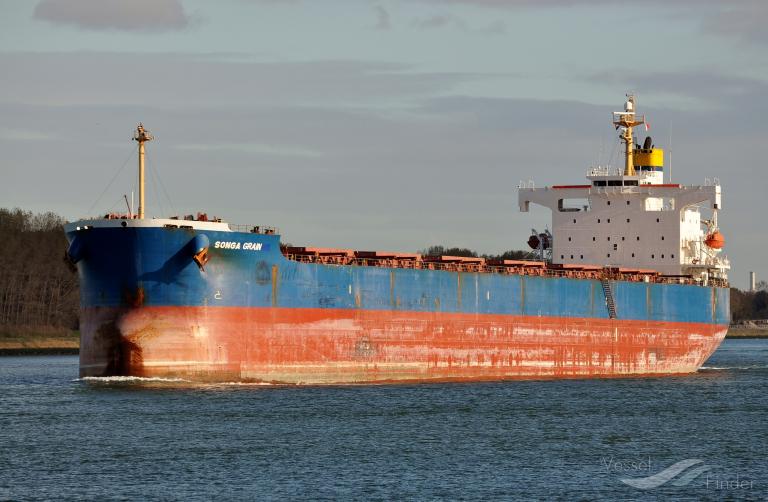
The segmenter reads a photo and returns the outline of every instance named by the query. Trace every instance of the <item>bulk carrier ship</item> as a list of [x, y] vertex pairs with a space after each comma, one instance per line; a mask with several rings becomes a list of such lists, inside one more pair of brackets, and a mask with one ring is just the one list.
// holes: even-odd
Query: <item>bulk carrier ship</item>
[[646, 121], [635, 113], [635, 98], [629, 95], [622, 111], [613, 113], [613, 122], [625, 146], [624, 169], [592, 168], [586, 184], [535, 187], [530, 183], [519, 187], [519, 208], [526, 212], [533, 203], [552, 210], [551, 232], [535, 233], [529, 240], [539, 260], [503, 260], [340, 249], [281, 246], [279, 232], [269, 227], [234, 225], [202, 215], [162, 219], [145, 217], [144, 182], [144, 150], [152, 136], [140, 124], [134, 136], [139, 148], [139, 205], [137, 214], [110, 214], [65, 225], [69, 247], [64, 258], [78, 271], [81, 291], [80, 376], [168, 377], [211, 382], [260, 382], [302, 384], [605, 377], [694, 373], [722, 342], [729, 324], [728, 260], [720, 254], [724, 243], [716, 221], [722, 202], [719, 181], [693, 186], [664, 183], [663, 152], [648, 140], [636, 146], [633, 129]]

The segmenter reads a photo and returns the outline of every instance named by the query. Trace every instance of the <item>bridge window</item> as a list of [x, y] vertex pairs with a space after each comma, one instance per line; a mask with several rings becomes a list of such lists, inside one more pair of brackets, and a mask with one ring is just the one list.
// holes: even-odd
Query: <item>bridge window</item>
[[573, 212], [586, 211], [589, 206], [589, 201], [585, 198], [574, 198], [570, 199], [558, 199], [558, 210], [561, 212]]
[[602, 187], [606, 186], [606, 181], [602, 180], [598, 181], [594, 181], [593, 185], [597, 187]]
[[608, 180], [607, 185], [610, 186], [622, 186], [622, 180]]
[[675, 197], [649, 197], [646, 201], [646, 205], [645, 210], [648, 211], [658, 212], [663, 211], [670, 211], [675, 210]]
[[624, 185], [625, 186], [638, 186], [638, 181], [636, 180], [625, 180]]

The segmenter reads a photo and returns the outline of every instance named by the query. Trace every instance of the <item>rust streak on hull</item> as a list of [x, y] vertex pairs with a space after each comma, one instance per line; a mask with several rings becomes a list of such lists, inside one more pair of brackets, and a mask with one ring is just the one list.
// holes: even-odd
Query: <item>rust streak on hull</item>
[[240, 308], [236, 307], [143, 307], [127, 309], [89, 308], [82, 310], [82, 331], [81, 376], [130, 375], [152, 377], [179, 377], [202, 381], [247, 381], [312, 384], [424, 381], [610, 377], [694, 373], [723, 340], [728, 326], [700, 323], [671, 323], [602, 319], [553, 318], [520, 316], [380, 311], [353, 309]]

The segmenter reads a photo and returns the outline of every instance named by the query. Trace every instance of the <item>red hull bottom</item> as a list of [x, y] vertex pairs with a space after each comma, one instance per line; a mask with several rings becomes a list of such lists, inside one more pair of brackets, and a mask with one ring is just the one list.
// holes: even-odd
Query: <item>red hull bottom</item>
[[80, 376], [113, 376], [168, 377], [210, 382], [261, 382], [305, 384], [426, 381], [606, 377], [694, 373], [721, 343], [728, 329], [725, 325], [596, 319], [332, 309], [249, 308], [228, 307], [143, 307], [134, 309], [92, 308], [82, 310], [80, 365]]

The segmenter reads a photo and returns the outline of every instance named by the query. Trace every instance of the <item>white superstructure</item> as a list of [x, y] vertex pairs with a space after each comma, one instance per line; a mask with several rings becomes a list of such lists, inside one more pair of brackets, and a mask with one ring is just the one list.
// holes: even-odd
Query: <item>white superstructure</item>
[[[665, 275], [690, 276], [705, 283], [710, 277], [726, 279], [729, 261], [720, 254], [724, 241], [717, 227], [717, 213], [722, 208], [721, 188], [718, 180], [695, 186], [663, 183], [663, 151], [654, 147], [648, 138], [642, 148], [633, 144], [631, 127], [644, 123], [644, 118], [634, 118], [634, 97], [630, 95], [624, 112], [617, 112], [615, 122], [627, 147], [627, 163], [623, 171], [595, 167], [586, 174], [590, 184], [554, 186], [541, 188], [520, 186], [519, 191], [520, 210], [527, 212], [531, 203], [547, 207], [552, 211], [552, 235], [551, 250], [552, 262], [556, 264], [591, 265], [655, 270]], [[710, 216], [706, 219], [701, 216], [703, 208]]]

